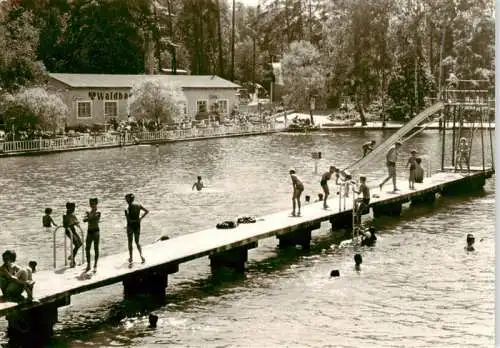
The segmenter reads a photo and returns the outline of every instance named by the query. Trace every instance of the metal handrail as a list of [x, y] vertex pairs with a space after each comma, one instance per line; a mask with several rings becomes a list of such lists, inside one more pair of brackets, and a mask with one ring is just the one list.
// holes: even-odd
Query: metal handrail
[[[60, 229], [62, 228], [65, 232], [66, 228], [63, 226], [59, 226], [54, 229], [53, 234], [53, 264], [54, 270], [57, 266], [57, 261], [56, 263], [57, 256], [56, 249], [57, 251], [56, 242], [56, 232]], [[83, 229], [78, 225], [74, 225], [77, 226], [80, 231], [82, 242], [82, 247], [81, 245], [82, 253], [82, 263], [86, 262], [85, 261], [85, 237]], [[64, 266], [68, 266], [68, 261], [67, 240], [66, 236], [64, 233]], [[73, 246], [73, 235], [74, 234], [70, 233], [70, 237], [71, 243], [70, 247]]]

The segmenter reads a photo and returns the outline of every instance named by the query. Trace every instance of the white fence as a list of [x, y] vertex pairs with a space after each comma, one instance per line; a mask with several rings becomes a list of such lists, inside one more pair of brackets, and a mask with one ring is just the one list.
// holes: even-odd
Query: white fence
[[145, 132], [114, 134], [88, 135], [50, 139], [42, 139], [0, 142], [0, 154], [51, 152], [64, 151], [74, 149], [99, 148], [130, 145], [140, 143], [149, 143], [174, 141], [203, 138], [208, 138], [241, 135], [256, 134], [276, 131], [274, 124], [254, 125], [253, 124], [243, 125], [225, 126], [171, 130], [164, 130], [152, 132]]

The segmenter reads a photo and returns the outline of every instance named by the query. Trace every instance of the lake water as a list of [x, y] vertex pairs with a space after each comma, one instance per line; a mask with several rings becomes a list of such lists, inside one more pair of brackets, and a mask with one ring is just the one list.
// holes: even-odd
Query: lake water
[[[495, 178], [486, 183], [484, 192], [468, 196], [439, 198], [434, 206], [404, 209], [401, 218], [382, 218], [371, 221], [379, 232], [376, 247], [362, 249], [363, 263], [360, 273], [353, 269], [353, 249], [335, 247], [335, 234], [326, 222], [314, 233], [311, 251], [290, 250], [279, 251], [274, 237], [258, 243], [259, 247], [250, 251], [249, 269], [245, 277], [221, 282], [211, 277], [208, 257], [181, 264], [179, 272], [169, 277], [168, 295], [164, 305], [124, 301], [121, 283], [72, 297], [72, 305], [58, 310], [60, 319], [52, 347], [258, 347], [490, 347], [494, 345], [495, 227]], [[359, 157], [361, 144], [372, 138], [381, 143], [391, 132], [361, 131], [335, 133], [285, 134], [165, 144], [159, 147], [145, 146], [65, 153], [34, 157], [1, 158], [0, 163], [0, 246], [16, 249], [20, 264], [36, 258], [39, 270], [52, 268], [52, 237], [41, 228], [41, 219], [45, 206], [53, 207], [55, 221], [60, 223], [66, 201], [77, 202], [77, 216], [83, 217], [89, 197], [98, 197], [101, 213], [101, 256], [126, 251], [123, 211], [125, 193], [134, 192], [138, 201], [152, 212], [143, 222], [142, 242], [147, 245], [165, 234], [173, 237], [207, 228], [221, 221], [244, 215], [261, 215], [291, 208], [289, 168], [294, 167], [306, 185], [305, 193], [314, 197], [320, 192], [319, 177], [331, 164], [345, 167]], [[407, 187], [406, 154], [415, 147], [424, 161], [424, 168], [439, 169], [441, 143], [438, 131], [425, 131], [404, 144], [399, 160], [400, 186]], [[369, 185], [376, 186], [386, 173], [383, 159], [366, 169]], [[467, 232], [476, 236], [476, 253], [463, 252]], [[148, 314], [152, 309], [160, 316], [157, 330], [148, 329]], [[192, 192], [191, 185], [200, 174], [208, 188], [201, 192]], [[322, 151], [318, 174], [314, 174], [314, 163], [310, 156], [311, 151]], [[472, 164], [480, 165], [479, 138], [476, 134]], [[340, 278], [328, 278], [331, 269], [340, 269]], [[7, 326], [2, 320], [0, 330]]]

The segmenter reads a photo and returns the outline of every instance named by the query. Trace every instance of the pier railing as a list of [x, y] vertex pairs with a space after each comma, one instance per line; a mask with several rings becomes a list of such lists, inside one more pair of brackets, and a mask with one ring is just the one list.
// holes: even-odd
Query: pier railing
[[52, 152], [64, 151], [74, 149], [97, 148], [123, 146], [141, 143], [153, 143], [184, 140], [202, 138], [221, 137], [235, 135], [246, 135], [270, 132], [277, 130], [274, 123], [267, 124], [249, 124], [200, 128], [195, 128], [171, 130], [164, 130], [148, 132], [129, 132], [112, 134], [108, 133], [97, 135], [86, 134], [81, 136], [46, 139], [41, 138], [37, 139], [0, 142], [0, 153], [7, 154], [25, 153]]

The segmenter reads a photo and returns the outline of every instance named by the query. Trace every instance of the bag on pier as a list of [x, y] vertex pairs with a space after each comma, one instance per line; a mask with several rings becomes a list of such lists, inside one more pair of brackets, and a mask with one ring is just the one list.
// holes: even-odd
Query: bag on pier
[[217, 229], [229, 229], [237, 227], [237, 223], [236, 223], [233, 221], [225, 221], [221, 223], [218, 223], [216, 226]]
[[237, 223], [240, 224], [251, 223], [255, 223], [256, 221], [257, 220], [253, 217], [248, 216], [244, 216], [237, 219]]

